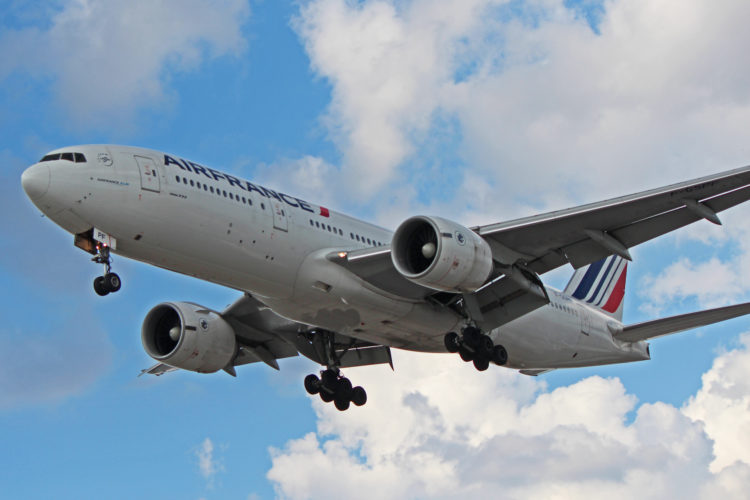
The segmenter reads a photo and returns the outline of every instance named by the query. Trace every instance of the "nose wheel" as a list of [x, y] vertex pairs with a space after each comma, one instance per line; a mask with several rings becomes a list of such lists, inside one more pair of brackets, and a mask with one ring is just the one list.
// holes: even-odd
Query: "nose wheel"
[[502, 367], [508, 360], [508, 355], [506, 349], [501, 345], [495, 345], [491, 338], [476, 327], [468, 326], [463, 328], [460, 336], [454, 332], [450, 332], [444, 336], [444, 342], [446, 350], [452, 353], [458, 353], [463, 361], [468, 362], [472, 362], [477, 370], [484, 371], [488, 369], [490, 362]]
[[98, 244], [96, 248], [97, 250], [97, 255], [91, 259], [93, 262], [104, 265], [104, 274], [95, 278], [93, 282], [94, 291], [100, 296], [104, 296], [119, 291], [122, 283], [120, 277], [115, 273], [111, 272], [111, 264], [110, 249], [107, 245]]

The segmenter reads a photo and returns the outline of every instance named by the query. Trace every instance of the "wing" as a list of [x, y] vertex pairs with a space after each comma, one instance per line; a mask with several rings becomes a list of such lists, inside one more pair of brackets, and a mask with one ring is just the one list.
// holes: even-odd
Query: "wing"
[[750, 314], [750, 303], [735, 305], [691, 313], [625, 326], [622, 331], [614, 334], [616, 339], [627, 342], [633, 342], [650, 339], [699, 327]]
[[750, 199], [750, 166], [722, 173], [626, 196], [555, 212], [474, 228], [491, 246], [494, 260], [507, 264], [522, 262], [533, 272], [541, 274], [567, 263], [579, 268], [613, 254], [618, 254], [630, 260], [629, 248], [704, 218], [719, 224], [717, 213]]
[[349, 252], [330, 252], [328, 259], [342, 266], [377, 288], [405, 298], [435, 300], [447, 306], [458, 302], [485, 331], [502, 325], [548, 303], [548, 298], [538, 275], [568, 263], [577, 269], [616, 253], [630, 261], [629, 248], [702, 219], [720, 224], [717, 213], [750, 199], [750, 166], [738, 169], [600, 202], [501, 223], [471, 228], [489, 243], [496, 266], [493, 281], [473, 294], [463, 295], [440, 293], [407, 280], [393, 267], [390, 247], [380, 247]]
[[[238, 346], [237, 354], [230, 366], [223, 369], [236, 377], [234, 367], [257, 362], [263, 362], [279, 371], [278, 359], [293, 357], [301, 354], [320, 364], [327, 365], [325, 351], [315, 330], [308, 325], [289, 320], [277, 314], [249, 294], [245, 294], [220, 314], [231, 326], [234, 330]], [[387, 363], [393, 366], [389, 347], [363, 341], [339, 334], [334, 334], [334, 345], [336, 354], [341, 368], [374, 364]], [[142, 370], [141, 374], [161, 375], [178, 369], [169, 365], [158, 363], [152, 367]]]

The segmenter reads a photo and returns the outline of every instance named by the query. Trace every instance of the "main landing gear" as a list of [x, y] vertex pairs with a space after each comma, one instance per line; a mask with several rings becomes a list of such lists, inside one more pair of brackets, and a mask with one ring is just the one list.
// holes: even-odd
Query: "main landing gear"
[[462, 360], [466, 362], [472, 361], [477, 370], [483, 371], [488, 369], [490, 362], [500, 366], [505, 365], [508, 360], [508, 354], [504, 347], [500, 345], [495, 345], [489, 336], [481, 332], [478, 328], [471, 326], [463, 327], [461, 336], [454, 332], [447, 333], [444, 338], [445, 347], [449, 352], [454, 353], [458, 352]]
[[307, 375], [304, 380], [304, 386], [308, 393], [312, 395], [319, 394], [321, 399], [325, 402], [329, 402], [333, 401], [336, 408], [341, 411], [345, 411], [350, 407], [350, 403], [354, 403], [357, 407], [365, 404], [367, 400], [367, 394], [363, 387], [359, 386], [353, 387], [349, 379], [341, 375], [340, 371], [335, 368], [329, 368], [320, 372], [320, 377], [314, 374]]
[[314, 374], [307, 375], [304, 380], [304, 386], [307, 392], [312, 395], [319, 394], [322, 401], [327, 402], [333, 401], [336, 408], [341, 411], [347, 410], [352, 402], [357, 406], [363, 406], [367, 400], [366, 391], [360, 386], [353, 387], [351, 381], [342, 375], [339, 368], [341, 364], [340, 356], [336, 352], [335, 333], [325, 330], [310, 331], [310, 339], [321, 361], [326, 365], [326, 369], [320, 372], [320, 377]]
[[97, 254], [92, 259], [93, 262], [104, 265], [104, 275], [94, 278], [93, 286], [96, 293], [101, 296], [116, 292], [121, 289], [121, 278], [115, 273], [111, 272], [111, 267], [110, 248], [102, 244], [96, 244]]

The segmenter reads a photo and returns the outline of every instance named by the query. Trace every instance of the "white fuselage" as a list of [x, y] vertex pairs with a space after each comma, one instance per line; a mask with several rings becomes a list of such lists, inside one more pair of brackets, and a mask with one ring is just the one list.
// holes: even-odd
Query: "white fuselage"
[[[160, 267], [250, 293], [279, 314], [290, 319], [392, 347], [429, 352], [444, 352], [443, 337], [447, 331], [459, 329], [466, 321], [450, 309], [426, 301], [412, 300], [382, 291], [326, 258], [329, 253], [391, 244], [390, 231], [175, 156], [139, 148], [105, 145], [90, 145], [60, 149], [82, 153], [87, 161], [77, 163], [62, 159], [36, 163], [25, 172], [24, 184], [33, 202], [51, 219], [74, 235], [95, 228], [115, 238], [115, 253]], [[494, 342], [506, 346], [511, 368], [549, 368], [583, 366], [649, 359], [646, 343], [623, 343], [613, 339], [610, 328], [616, 328], [614, 319], [556, 290], [547, 289], [552, 303], [490, 332]]]

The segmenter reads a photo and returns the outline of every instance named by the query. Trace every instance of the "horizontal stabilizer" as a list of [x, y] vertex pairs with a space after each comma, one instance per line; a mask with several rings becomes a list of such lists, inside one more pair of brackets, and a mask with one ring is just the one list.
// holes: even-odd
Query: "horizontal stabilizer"
[[744, 315], [750, 314], [750, 302], [736, 305], [691, 313], [625, 326], [621, 332], [615, 335], [616, 339], [627, 342], [634, 342], [654, 338], [712, 324]]

